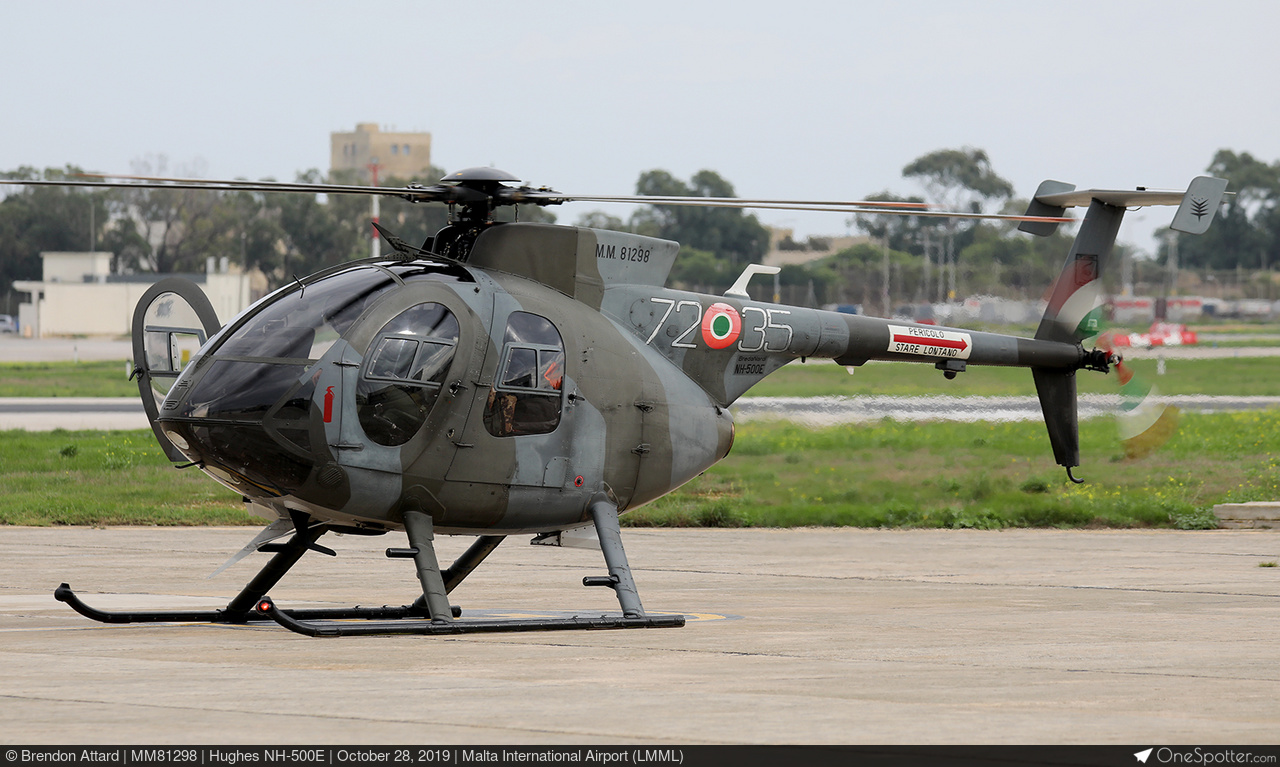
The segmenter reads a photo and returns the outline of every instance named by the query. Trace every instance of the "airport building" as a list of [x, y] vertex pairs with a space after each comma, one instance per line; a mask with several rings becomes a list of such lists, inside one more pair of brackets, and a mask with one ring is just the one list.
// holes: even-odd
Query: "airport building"
[[226, 322], [267, 291], [266, 277], [256, 269], [247, 273], [225, 259], [208, 259], [204, 274], [149, 274], [111, 275], [112, 252], [42, 252], [42, 279], [38, 281], [14, 281], [14, 291], [29, 294], [29, 299], [19, 306], [19, 327], [22, 335], [29, 338], [80, 336], [124, 337], [130, 335], [134, 308], [145, 291], [161, 279], [172, 276], [184, 277], [198, 283], [209, 298], [220, 320]]

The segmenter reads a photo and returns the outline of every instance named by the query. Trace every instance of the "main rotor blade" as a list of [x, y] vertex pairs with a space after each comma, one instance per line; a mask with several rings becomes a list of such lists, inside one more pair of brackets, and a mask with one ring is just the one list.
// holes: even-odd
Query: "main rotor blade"
[[681, 205], [698, 205], [716, 207], [753, 207], [759, 205], [780, 205], [784, 206], [805, 205], [819, 205], [839, 207], [906, 208], [913, 209], [926, 209], [930, 207], [928, 203], [907, 201], [885, 201], [863, 200], [858, 201], [784, 200], [687, 196], [635, 195], [629, 196], [616, 196], [598, 195], [594, 196], [566, 195], [564, 201], [606, 202]]
[[[685, 205], [700, 205], [714, 207], [745, 207], [753, 205], [813, 205], [888, 208], [929, 209], [929, 203], [908, 201], [861, 201], [783, 200], [688, 196], [642, 195], [620, 196], [598, 195], [591, 196], [573, 195], [558, 195], [563, 202], [577, 201]], [[80, 175], [87, 177], [155, 182], [170, 186], [174, 183], [184, 183], [198, 185], [233, 186], [238, 188], [263, 186], [283, 190], [315, 189], [338, 190], [348, 193], [388, 193], [390, 189], [402, 194], [406, 188], [323, 184], [296, 182], [233, 180], [217, 180], [127, 175], [85, 173]]]
[[93, 174], [83, 174], [101, 178], [128, 179], [159, 183], [162, 187], [175, 186], [171, 182], [193, 185], [189, 188], [235, 189], [249, 191], [319, 193], [334, 194], [371, 194], [404, 199], [413, 202], [434, 202], [457, 203], [478, 202], [488, 199], [499, 205], [522, 203], [542, 205], [561, 204], [565, 199], [562, 194], [546, 188], [512, 187], [501, 184], [489, 192], [481, 191], [464, 183], [437, 183], [429, 186], [415, 185], [404, 187], [391, 187], [293, 182], [230, 180], [215, 180]]
[[384, 196], [403, 197], [408, 195], [420, 196], [445, 201], [449, 200], [432, 195], [429, 188], [382, 187], [286, 182], [236, 180], [168, 179], [90, 174], [83, 174], [94, 178], [109, 179], [122, 178], [138, 180], [123, 181], [57, 180], [26, 180], [0, 179], [0, 184], [36, 186], [63, 186], [116, 188], [213, 190], [218, 191], [251, 191], [273, 193], [347, 194], [374, 194]]
[[[1059, 217], [974, 213], [928, 209], [927, 204], [891, 201], [823, 201], [745, 200], [738, 198], [673, 197], [665, 196], [570, 196], [545, 189], [502, 187], [508, 201], [544, 205], [568, 202], [615, 202], [700, 207], [720, 207], [750, 209], [902, 215], [927, 217], [1065, 223], [1074, 222], [1071, 217]], [[251, 191], [277, 193], [343, 194], [372, 194], [405, 199], [416, 202], [468, 202], [485, 194], [463, 186], [435, 185], [428, 187], [386, 187], [241, 180], [163, 179], [152, 177], [93, 174], [98, 179], [135, 179], [130, 181], [24, 180], [0, 179], [0, 184], [10, 185], [209, 190], [222, 191]]]
[[[245, 179], [223, 180], [194, 178], [160, 177], [140, 175], [126, 175], [91, 173], [76, 174], [85, 178], [112, 179], [121, 179], [131, 181], [155, 182], [167, 186], [179, 183], [198, 185], [211, 185], [241, 188], [246, 187], [267, 187], [292, 191], [303, 188], [308, 189], [323, 186], [336, 190], [348, 190], [352, 193], [365, 193], [366, 190], [381, 189], [380, 187], [367, 187], [359, 185], [317, 184], [306, 182], [286, 182], [270, 180], [253, 181]], [[393, 189], [396, 187], [388, 187], [385, 189]]]
[[895, 203], [899, 205], [920, 207], [861, 207], [896, 204], [891, 202], [879, 203], [872, 201], [834, 202], [816, 201], [810, 202], [796, 201], [748, 201], [737, 198], [661, 197], [636, 196], [630, 197], [584, 197], [573, 195], [567, 195], [563, 198], [565, 202], [586, 201], [636, 203], [693, 207], [711, 207], [774, 210], [830, 212], [879, 214], [930, 217], [1068, 223], [1076, 220], [1069, 217], [1032, 216], [1009, 214], [987, 214], [929, 209], [926, 203]]
[[[404, 192], [397, 188], [363, 187], [336, 185], [302, 184], [283, 182], [223, 181], [176, 179], [161, 181], [99, 181], [68, 179], [60, 180], [28, 180], [0, 179], [0, 184], [35, 186], [63, 186], [117, 188], [163, 189], [185, 189], [227, 191], [238, 190], [272, 192], [341, 193], [360, 194], [368, 193], [385, 194], [395, 194]], [[99, 178], [117, 178], [112, 176]]]

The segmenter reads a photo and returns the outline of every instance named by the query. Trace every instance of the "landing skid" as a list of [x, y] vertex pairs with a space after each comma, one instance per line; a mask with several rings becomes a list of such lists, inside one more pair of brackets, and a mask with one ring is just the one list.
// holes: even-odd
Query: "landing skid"
[[[268, 619], [256, 611], [246, 613], [234, 612], [229, 609], [177, 611], [109, 611], [90, 606], [75, 593], [67, 583], [63, 583], [54, 592], [55, 599], [66, 604], [85, 617], [99, 622], [115, 624], [167, 622], [186, 622], [240, 624]], [[349, 620], [356, 619], [389, 621], [428, 617], [423, 609], [415, 605], [396, 606], [337, 608], [294, 609], [286, 611], [293, 619], [302, 621], [323, 620]], [[454, 608], [455, 617], [461, 614], [460, 608]]]
[[[296, 633], [316, 637], [404, 634], [423, 635], [508, 632], [679, 627], [686, 625], [682, 615], [648, 616], [642, 608], [622, 545], [616, 507], [604, 500], [592, 504], [591, 511], [610, 575], [583, 577], [584, 586], [610, 586], [617, 595], [623, 614], [559, 618], [459, 620], [461, 609], [449, 604], [448, 595], [503, 541], [503, 536], [482, 536], [447, 569], [441, 570], [434, 555], [432, 518], [420, 512], [407, 511], [403, 517], [411, 548], [386, 550], [389, 558], [413, 558], [424, 593], [411, 605], [372, 607], [293, 609], [278, 609], [266, 594], [309, 549], [333, 554], [315, 543], [329, 528], [324, 524], [312, 526], [305, 514], [295, 517], [296, 534], [287, 543], [262, 545], [259, 550], [275, 551], [275, 555], [225, 608], [210, 610], [140, 611], [110, 611], [89, 606], [65, 582], [55, 590], [54, 597], [89, 619], [110, 624], [177, 622], [204, 622], [234, 624], [271, 620]], [[355, 621], [336, 625], [335, 621]]]
[[594, 630], [678, 627], [686, 625], [683, 615], [671, 615], [636, 617], [602, 615], [593, 617], [577, 616], [566, 618], [438, 621], [430, 620], [372, 621], [368, 623], [337, 624], [333, 623], [314, 623], [312, 619], [300, 617], [300, 611], [281, 610], [268, 598], [263, 598], [256, 609], [258, 613], [297, 633], [312, 637], [331, 637], [377, 635], [451, 635], [471, 633], [498, 633], [569, 630]]

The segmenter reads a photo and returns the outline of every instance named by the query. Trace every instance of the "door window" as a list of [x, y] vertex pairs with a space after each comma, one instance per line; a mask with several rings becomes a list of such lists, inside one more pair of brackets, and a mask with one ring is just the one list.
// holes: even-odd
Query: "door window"
[[487, 430], [495, 437], [517, 436], [550, 433], [556, 429], [561, 419], [565, 353], [562, 338], [552, 323], [544, 317], [524, 312], [515, 312], [510, 315], [505, 335], [499, 374], [489, 396], [484, 419]]

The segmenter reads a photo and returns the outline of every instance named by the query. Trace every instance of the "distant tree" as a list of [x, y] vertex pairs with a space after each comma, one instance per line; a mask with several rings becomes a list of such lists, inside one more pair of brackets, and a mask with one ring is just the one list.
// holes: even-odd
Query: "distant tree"
[[[91, 249], [108, 250], [103, 237], [109, 220], [104, 192], [76, 187], [5, 187], [0, 193], [3, 197], [0, 201], [0, 295], [8, 297], [14, 280], [39, 280], [42, 272], [40, 253], [44, 251], [86, 251]], [[73, 166], [41, 171], [26, 166], [1, 174], [6, 178], [29, 180], [58, 180], [79, 174], [81, 170]]]
[[[423, 245], [428, 237], [433, 236], [447, 224], [448, 212], [447, 206], [436, 203], [414, 203], [384, 196], [380, 202], [380, 224], [410, 244], [417, 246]], [[408, 178], [394, 177], [380, 180], [380, 185], [392, 187], [414, 184], [431, 185], [437, 183], [445, 174], [444, 170], [432, 165], [426, 174]], [[363, 217], [369, 218], [370, 200], [366, 197], [358, 197], [364, 207]], [[372, 235], [371, 226], [366, 222], [363, 226]]]
[[952, 209], [980, 213], [984, 202], [1005, 200], [1013, 195], [1014, 189], [1010, 183], [995, 173], [985, 150], [969, 147], [958, 149], [942, 149], [920, 156], [903, 168], [903, 177], [918, 179], [933, 199]]
[[725, 260], [708, 251], [682, 246], [670, 274], [671, 281], [694, 290], [709, 291], [716, 287], [729, 285], [735, 277]]
[[[893, 249], [921, 255], [925, 254], [926, 247], [940, 245], [943, 241], [943, 228], [945, 219], [895, 214], [858, 213], [850, 220], [871, 238], [878, 240], [888, 239], [889, 246]], [[868, 201], [925, 203], [924, 199], [918, 196], [902, 196], [886, 191], [864, 197]]]
[[[1210, 174], [1228, 180], [1228, 191], [1235, 194], [1226, 198], [1216, 220], [1206, 233], [1198, 236], [1178, 235], [1178, 260], [1180, 265], [1216, 269], [1229, 269], [1237, 266], [1258, 267], [1280, 261], [1280, 161], [1270, 164], [1257, 159], [1247, 152], [1236, 154], [1233, 150], [1219, 149], [1207, 169]], [[1167, 243], [1161, 247], [1160, 260], [1167, 261], [1168, 255]]]
[[590, 211], [580, 216], [575, 225], [581, 227], [624, 232], [630, 231], [628, 225], [619, 217], [607, 214], [602, 211]]
[[[963, 283], [968, 292], [1012, 298], [1029, 299], [1040, 297], [1056, 277], [1071, 246], [1072, 236], [1062, 227], [1050, 237], [1037, 237], [1017, 233], [1014, 224], [984, 222], [972, 228], [972, 241], [960, 251], [957, 261], [965, 266]], [[1006, 210], [1025, 211], [1026, 201], [1011, 202]]]
[[[903, 177], [918, 179], [932, 199], [947, 209], [966, 212], [981, 213], [986, 202], [1007, 200], [1015, 193], [1012, 184], [995, 173], [984, 150], [968, 147], [957, 149], [942, 149], [918, 157], [903, 169]], [[946, 245], [945, 258], [949, 274], [948, 294], [953, 294], [957, 291], [955, 255], [957, 251], [957, 232], [973, 228], [955, 219], [943, 219]]]
[[[654, 205], [640, 210], [632, 216], [632, 229], [637, 232], [674, 240], [687, 247], [710, 252], [733, 268], [758, 260], [768, 251], [769, 232], [755, 217], [735, 208], [724, 208]], [[733, 186], [713, 171], [703, 170], [695, 174], [687, 185], [664, 170], [651, 170], [640, 175], [635, 192], [640, 195], [713, 197], [735, 197]]]
[[257, 269], [266, 274], [273, 274], [280, 268], [283, 251], [280, 245], [284, 235], [276, 215], [267, 201], [268, 194], [238, 191], [221, 194], [212, 217], [212, 225], [217, 233], [211, 244], [209, 255], [228, 258], [231, 262], [241, 264], [246, 270]]
[[805, 242], [798, 242], [793, 239], [792, 235], [788, 234], [778, 241], [777, 246], [778, 250], [783, 251], [799, 252], [808, 250], [810, 246]]
[[869, 311], [881, 310], [887, 316], [882, 298], [888, 292], [893, 301], [917, 300], [917, 286], [920, 281], [923, 259], [910, 253], [890, 249], [888, 253], [889, 279], [887, 291], [885, 277], [885, 248], [878, 244], [860, 243], [823, 259], [813, 266], [830, 271], [836, 276], [826, 299], [842, 303], [860, 303]]
[[[202, 270], [204, 266], [204, 259], [213, 253], [215, 241], [222, 233], [214, 220], [221, 193], [215, 191], [159, 188], [114, 188], [107, 193], [114, 226], [122, 230], [112, 241], [128, 248], [128, 260], [123, 261], [123, 268], [127, 270], [136, 267], [159, 273]], [[131, 163], [133, 173], [141, 175], [171, 175], [168, 160], [164, 155], [154, 155]], [[199, 177], [199, 171], [188, 168], [179, 168], [172, 172], [182, 176]]]
[[[370, 255], [371, 230], [368, 198], [362, 195], [327, 195], [324, 201], [311, 194], [271, 194], [267, 199], [284, 235], [281, 262], [277, 277], [281, 280], [291, 279], [293, 275], [304, 275], [317, 269]], [[296, 180], [301, 183], [324, 183], [324, 177], [317, 169], [297, 174]]]

